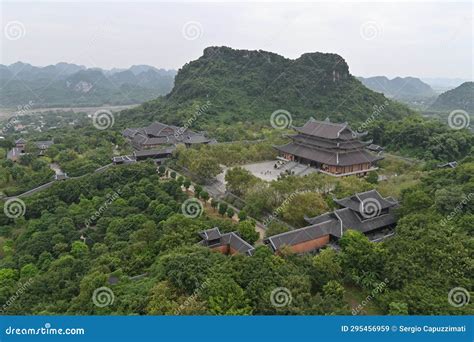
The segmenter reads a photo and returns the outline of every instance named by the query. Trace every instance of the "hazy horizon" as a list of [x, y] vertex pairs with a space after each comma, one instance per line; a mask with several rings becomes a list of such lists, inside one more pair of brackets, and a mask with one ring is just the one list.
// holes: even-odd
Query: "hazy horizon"
[[346, 61], [353, 75], [367, 77], [371, 76], [437, 78], [473, 80], [473, 60], [472, 3], [429, 2], [407, 3], [324, 3], [181, 3], [158, 2], [136, 3], [129, 2], [111, 3], [69, 3], [55, 2], [49, 3], [1, 2], [2, 31], [0, 64], [8, 65], [19, 61], [36, 66], [45, 66], [63, 62], [105, 69], [120, 69], [143, 64], [165, 69], [179, 69], [186, 63], [200, 57], [206, 46], [228, 46], [235, 49], [260, 50], [270, 51], [294, 59], [307, 52], [328, 52], [340, 54]]

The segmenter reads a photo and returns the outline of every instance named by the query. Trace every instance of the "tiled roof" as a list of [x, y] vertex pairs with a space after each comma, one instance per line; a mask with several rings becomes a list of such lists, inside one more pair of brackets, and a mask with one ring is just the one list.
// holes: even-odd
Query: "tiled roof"
[[[357, 230], [364, 233], [390, 225], [394, 224], [396, 220], [393, 210], [398, 206], [398, 202], [391, 197], [384, 198], [375, 190], [371, 190], [366, 192], [358, 193], [353, 196], [334, 201], [344, 208], [311, 218], [305, 217], [305, 220], [312, 225], [332, 219], [337, 220], [342, 223], [344, 230], [351, 229]], [[376, 201], [377, 209], [374, 213], [379, 213], [373, 217], [370, 215], [364, 216], [360, 214], [361, 203], [370, 201]], [[383, 209], [389, 209], [386, 211], [382, 212]], [[360, 200], [363, 202], [358, 202]]]
[[385, 214], [362, 220], [356, 213], [348, 208], [344, 208], [335, 211], [335, 215], [339, 217], [343, 224], [344, 231], [350, 229], [359, 231], [365, 233], [381, 228], [391, 225], [397, 222], [393, 212], [390, 211], [386, 214]]
[[284, 153], [288, 153], [306, 159], [316, 161], [323, 164], [344, 166], [364, 163], [373, 162], [382, 159], [381, 157], [374, 156], [366, 150], [357, 150], [344, 153], [332, 152], [311, 147], [293, 142], [280, 146], [275, 146], [276, 149]]
[[328, 235], [339, 237], [341, 236], [341, 226], [339, 221], [330, 217], [327, 221], [321, 222], [302, 228], [279, 234], [269, 237], [263, 241], [264, 243], [271, 246], [274, 251], [278, 250], [278, 249], [284, 245], [290, 246], [316, 239], [323, 236]]
[[42, 149], [48, 148], [55, 143], [51, 140], [48, 141], [37, 141], [33, 143], [39, 148]]
[[358, 193], [352, 196], [340, 199], [333, 200], [342, 207], [347, 208], [359, 212], [363, 212], [365, 204], [374, 203], [377, 207], [380, 210], [388, 208], [393, 207], [398, 203], [391, 201], [387, 198], [385, 199], [375, 190], [372, 190], [364, 192]]
[[201, 238], [206, 241], [218, 239], [221, 237], [221, 234], [218, 227], [214, 227], [214, 228], [203, 231], [198, 233]]
[[210, 139], [203, 135], [197, 134], [189, 136], [183, 138], [182, 141], [184, 143], [193, 144], [197, 144], [210, 142]]
[[239, 235], [234, 232], [230, 232], [232, 233], [227, 233], [222, 235], [221, 238], [224, 244], [228, 244], [231, 248], [239, 252], [240, 253], [249, 255], [253, 254], [254, 248], [254, 247], [241, 238]]
[[341, 149], [348, 150], [360, 148], [363, 148], [371, 143], [371, 141], [363, 141], [356, 139], [344, 141], [339, 141], [324, 139], [320, 139], [319, 137], [307, 136], [300, 134], [293, 135], [288, 135], [288, 137], [298, 143], [305, 145], [313, 146], [325, 149]]
[[349, 127], [347, 123], [334, 123], [327, 121], [319, 121], [314, 119], [310, 119], [301, 127], [295, 127], [295, 130], [303, 134], [325, 138], [330, 139], [353, 139], [359, 135]]
[[221, 234], [218, 228], [217, 227], [197, 233], [204, 240], [200, 243], [209, 247], [215, 247], [227, 245], [239, 253], [248, 255], [252, 255], [254, 251], [254, 247], [241, 238], [238, 234], [234, 232]]
[[160, 149], [155, 149], [136, 151], [134, 152], [134, 156], [137, 157], [141, 157], [158, 155], [167, 154], [172, 154], [175, 149], [174, 147], [168, 147], [170, 148]]
[[454, 162], [450, 162], [442, 164], [437, 164], [438, 168], [447, 168], [445, 167], [453, 168], [457, 167], [457, 161], [452, 161]]
[[172, 145], [181, 143], [192, 144], [208, 143], [213, 142], [202, 133], [197, 133], [185, 128], [181, 128], [173, 125], [169, 125], [158, 122], [155, 122], [146, 127], [131, 129], [130, 128], [126, 129], [122, 132], [122, 135], [132, 140], [132, 144], [137, 148], [153, 145], [161, 145], [170, 144]]

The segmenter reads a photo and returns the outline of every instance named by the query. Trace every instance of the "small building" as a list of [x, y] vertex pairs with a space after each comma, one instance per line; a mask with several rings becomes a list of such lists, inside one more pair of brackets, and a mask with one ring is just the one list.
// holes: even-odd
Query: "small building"
[[137, 161], [148, 159], [154, 159], [156, 163], [161, 163], [170, 157], [171, 157], [176, 148], [172, 147], [167, 147], [169, 148], [160, 149], [142, 150], [133, 152], [133, 156], [132, 157]]
[[58, 181], [62, 181], [68, 179], [67, 173], [58, 173], [54, 175], [54, 180]]
[[215, 142], [214, 140], [207, 138], [203, 132], [194, 132], [186, 128], [179, 127], [158, 122], [154, 122], [148, 126], [139, 128], [128, 128], [123, 131], [123, 136], [129, 140], [134, 148], [138, 150], [148, 149], [166, 146], [167, 145], [175, 146], [182, 143], [188, 147], [199, 144], [206, 144]]
[[24, 150], [26, 146], [26, 140], [23, 138], [21, 138], [15, 141], [15, 147], [19, 148], [19, 149], [23, 150], [23, 154], [24, 152]]
[[112, 158], [112, 162], [116, 165], [125, 164], [135, 163], [137, 161], [133, 155], [124, 155], [122, 156], [116, 156]]
[[7, 152], [7, 159], [8, 159], [14, 162], [17, 162], [21, 156], [25, 154], [24, 152], [24, 148], [18, 147], [13, 147], [12, 149]]
[[214, 250], [218, 251], [223, 254], [230, 255], [238, 254], [236, 253], [247, 255], [252, 255], [254, 251], [254, 247], [241, 238], [236, 232], [227, 233], [221, 234], [220, 229], [216, 227], [198, 233], [202, 240], [200, 244]]
[[305, 218], [309, 225], [306, 227], [272, 236], [264, 240], [264, 243], [270, 247], [274, 252], [278, 252], [283, 246], [288, 246], [294, 253], [304, 253], [313, 251], [322, 248], [331, 242], [335, 242], [343, 236], [344, 232], [350, 229], [359, 231], [365, 234], [369, 234], [384, 229], [393, 227], [396, 223], [396, 218], [394, 214], [394, 209], [398, 207], [398, 202], [391, 197], [383, 198], [375, 189], [370, 191], [358, 193], [350, 197], [334, 200], [341, 208], [315, 217]]
[[343, 176], [356, 175], [363, 176], [372, 171], [377, 170], [376, 163], [384, 157], [374, 155], [366, 149], [373, 141], [363, 141], [359, 138], [366, 136], [367, 132], [359, 133], [352, 130], [347, 123], [333, 123], [328, 121], [318, 121], [314, 119], [310, 119], [306, 124], [301, 127], [295, 127], [297, 134], [287, 136], [293, 141], [287, 144], [273, 147], [280, 152], [280, 156], [286, 160], [299, 162], [299, 163], [314, 167], [323, 173], [338, 177]]
[[457, 161], [453, 161], [451, 162], [450, 162], [442, 164], [438, 164], [437, 167], [440, 168], [456, 168], [458, 164]]
[[384, 151], [383, 147], [382, 147], [379, 145], [373, 144], [369, 144], [367, 147], [368, 150], [370, 151], [379, 153]]
[[39, 151], [38, 154], [40, 155], [44, 155], [47, 149], [53, 145], [55, 143], [51, 140], [47, 140], [49, 141], [38, 141], [34, 142], [35, 146], [37, 147]]

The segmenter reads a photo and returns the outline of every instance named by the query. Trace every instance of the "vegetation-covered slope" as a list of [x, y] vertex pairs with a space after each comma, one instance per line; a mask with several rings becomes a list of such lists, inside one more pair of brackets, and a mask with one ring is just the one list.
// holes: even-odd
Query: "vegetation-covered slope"
[[272, 112], [281, 109], [289, 111], [295, 123], [300, 123], [312, 116], [321, 119], [328, 117], [335, 121], [362, 122], [373, 114], [375, 106], [384, 106], [383, 117], [391, 119], [401, 118], [410, 112], [406, 107], [387, 100], [382, 94], [375, 93], [364, 86], [349, 72], [349, 67], [340, 55], [325, 53], [306, 53], [297, 59], [292, 60], [270, 52], [261, 51], [236, 50], [226, 47], [207, 47], [200, 58], [185, 65], [177, 74], [173, 90], [165, 97], [148, 102], [139, 107], [128, 112], [130, 118], [136, 119], [140, 117], [147, 120], [155, 119], [182, 125], [195, 111], [194, 106], [209, 101], [210, 105], [195, 125], [202, 127], [219, 122], [230, 124], [241, 121], [263, 122], [268, 124]]
[[474, 82], [465, 82], [458, 87], [441, 94], [430, 109], [442, 111], [463, 110], [467, 111], [469, 113], [474, 113]]

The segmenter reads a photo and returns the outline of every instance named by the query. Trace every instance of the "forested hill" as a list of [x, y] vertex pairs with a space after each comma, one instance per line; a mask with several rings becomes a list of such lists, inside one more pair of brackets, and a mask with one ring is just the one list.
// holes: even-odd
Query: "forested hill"
[[262, 51], [235, 50], [227, 47], [207, 47], [200, 58], [185, 65], [178, 71], [173, 90], [165, 97], [150, 101], [135, 109], [128, 112], [134, 119], [138, 117], [161, 120], [180, 125], [191, 116], [196, 105], [209, 101], [210, 105], [198, 124], [204, 126], [208, 123], [224, 122], [228, 124], [240, 121], [268, 122], [272, 112], [283, 108], [291, 113], [294, 122], [299, 123], [312, 116], [321, 119], [328, 117], [334, 121], [362, 122], [374, 113], [374, 106], [383, 106], [380, 115], [389, 119], [398, 119], [410, 113], [407, 107], [387, 100], [383, 95], [372, 91], [367, 88], [350, 73], [348, 65], [342, 57], [336, 54], [324, 53], [306, 53], [294, 60], [270, 52]]
[[449, 111], [459, 109], [464, 110], [470, 113], [474, 113], [474, 82], [465, 82], [456, 88], [448, 91], [440, 95], [433, 105], [432, 104], [432, 109], [436, 110]]

